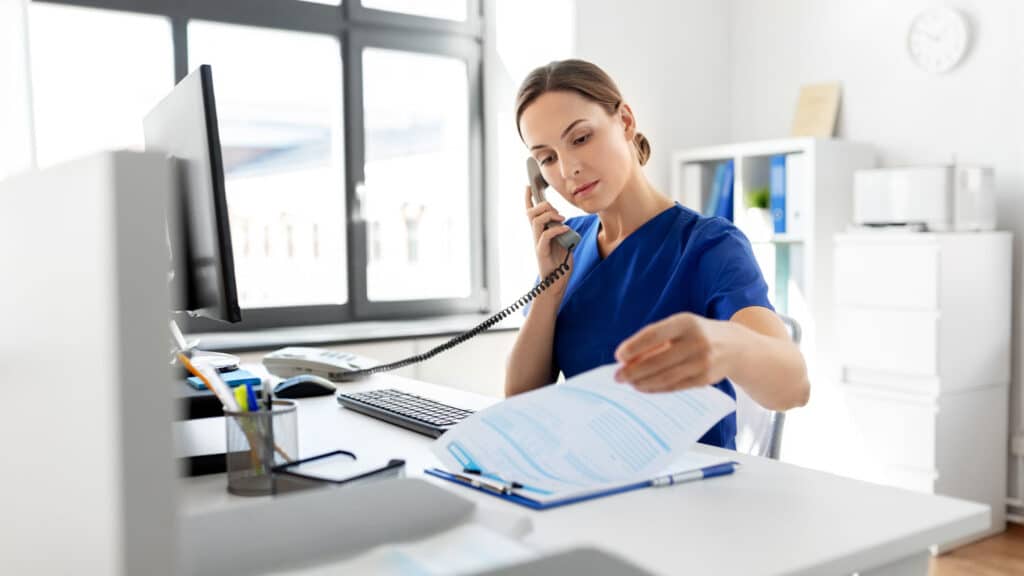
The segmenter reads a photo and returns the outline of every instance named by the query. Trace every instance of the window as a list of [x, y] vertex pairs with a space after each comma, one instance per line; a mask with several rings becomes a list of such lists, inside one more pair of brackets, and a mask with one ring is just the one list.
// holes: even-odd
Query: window
[[178, 81], [201, 64], [211, 64], [217, 104], [242, 323], [235, 326], [193, 319], [184, 326], [189, 331], [251, 330], [269, 327], [422, 316], [485, 310], [487, 303], [484, 280], [481, 53], [482, 35], [478, 0], [452, 0], [428, 3], [396, 0], [281, 0], [261, 3], [256, 11], [248, 0], [189, 2], [106, 0], [47, 0], [31, 2], [32, 71], [39, 160], [42, 165], [101, 148], [142, 146], [142, 118]]
[[366, 130], [365, 195], [363, 210], [368, 228], [367, 298], [372, 301], [392, 301], [419, 298], [465, 298], [471, 294], [470, 206], [469, 181], [468, 77], [466, 63], [460, 59], [402, 51], [368, 48], [363, 51], [364, 115]]
[[240, 307], [247, 309], [347, 303], [347, 269], [344, 180], [343, 104], [339, 41], [332, 36], [193, 20], [188, 25], [190, 68], [209, 63], [213, 72]]

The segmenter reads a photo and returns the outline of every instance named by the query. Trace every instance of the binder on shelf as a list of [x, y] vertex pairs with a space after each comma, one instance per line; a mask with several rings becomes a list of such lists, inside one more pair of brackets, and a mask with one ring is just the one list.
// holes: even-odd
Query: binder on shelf
[[773, 155], [770, 160], [770, 195], [769, 204], [774, 226], [774, 233], [783, 234], [787, 233], [787, 226], [786, 217], [787, 211], [786, 184], [786, 155]]
[[718, 205], [721, 200], [725, 174], [725, 167], [724, 163], [718, 163], [715, 166], [711, 189], [707, 204], [702, 211], [703, 215], [708, 216], [715, 216], [718, 209]]
[[733, 212], [734, 166], [732, 160], [728, 160], [719, 164], [721, 171], [721, 179], [718, 188], [718, 200], [711, 215], [721, 217], [726, 219], [732, 221], [734, 216]]
[[491, 474], [483, 474], [479, 471], [471, 470], [458, 474], [435, 468], [423, 470], [426, 474], [452, 482], [536, 510], [543, 510], [649, 487], [662, 487], [731, 474], [740, 464], [709, 456], [700, 455], [710, 464], [702, 466], [682, 469], [678, 472], [643, 481], [601, 487], [588, 491], [579, 491], [568, 493], [563, 496], [542, 492], [514, 481], [509, 481], [498, 478]]
[[797, 153], [785, 155], [785, 221], [786, 233], [792, 236], [798, 236], [803, 234], [803, 221], [802, 204], [809, 188], [807, 177], [807, 160], [805, 155]]

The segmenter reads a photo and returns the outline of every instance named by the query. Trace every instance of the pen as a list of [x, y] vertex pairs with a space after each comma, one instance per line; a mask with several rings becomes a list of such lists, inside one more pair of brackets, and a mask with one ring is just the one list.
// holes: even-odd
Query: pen
[[505, 495], [510, 494], [512, 488], [508, 485], [479, 476], [473, 476], [456, 474], [452, 474], [452, 476], [474, 487], [486, 490], [499, 494]]
[[[482, 477], [483, 473], [479, 468], [472, 468], [468, 466], [461, 469], [468, 474], [470, 474], [478, 477]], [[514, 480], [506, 485], [509, 490], [519, 490], [525, 488], [527, 488]]]
[[668, 486], [691, 481], [698, 480], [729, 474], [734, 471], [734, 463], [728, 462], [696, 470], [669, 475], [657, 478], [651, 481], [652, 486], [657, 487]]
[[249, 411], [259, 411], [259, 404], [254, 390], [253, 389], [252, 384], [245, 384], [246, 394], [246, 398], [248, 405]]

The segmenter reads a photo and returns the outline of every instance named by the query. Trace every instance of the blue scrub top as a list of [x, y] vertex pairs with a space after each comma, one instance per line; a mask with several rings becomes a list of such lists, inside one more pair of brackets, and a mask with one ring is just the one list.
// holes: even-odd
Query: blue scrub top
[[[569, 218], [565, 223], [580, 234], [581, 242], [575, 249], [569, 281], [557, 315], [554, 344], [554, 361], [567, 378], [602, 365], [615, 362], [614, 353], [619, 344], [645, 326], [680, 312], [691, 312], [710, 319], [728, 320], [739, 310], [753, 305], [773, 309], [768, 299], [768, 289], [747, 239], [729, 220], [704, 216], [677, 204], [657, 215], [627, 237], [603, 260], [599, 254], [597, 236], [601, 223], [596, 215]], [[713, 426], [701, 439], [701, 443], [735, 449], [736, 421], [734, 412]], [[731, 381], [725, 379], [714, 385], [735, 399], [735, 392]]]

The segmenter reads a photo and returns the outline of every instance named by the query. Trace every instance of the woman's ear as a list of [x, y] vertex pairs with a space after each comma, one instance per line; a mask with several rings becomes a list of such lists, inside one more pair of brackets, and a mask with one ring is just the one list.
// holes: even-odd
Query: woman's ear
[[636, 132], [636, 121], [632, 111], [629, 105], [623, 102], [619, 107], [618, 114], [620, 122], [622, 122], [625, 132], [624, 134], [628, 142], [633, 142]]

